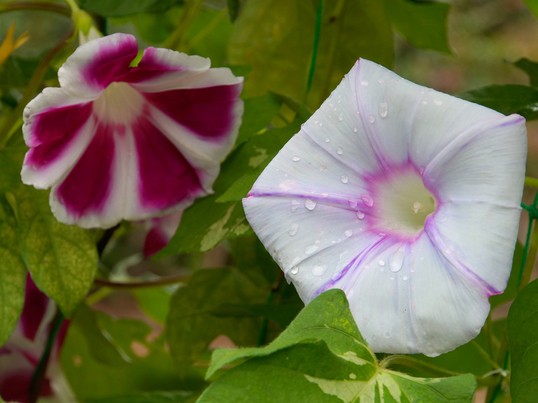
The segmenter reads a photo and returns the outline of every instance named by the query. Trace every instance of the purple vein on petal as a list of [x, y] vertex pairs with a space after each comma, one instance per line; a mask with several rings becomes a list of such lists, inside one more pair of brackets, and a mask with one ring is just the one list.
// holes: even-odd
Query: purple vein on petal
[[488, 296], [496, 295], [502, 293], [502, 291], [496, 289], [471, 269], [454, 254], [447, 253], [448, 247], [437, 230], [433, 219], [428, 219], [425, 224], [424, 231], [430, 239], [431, 243], [435, 246], [439, 254], [445, 258], [455, 270], [462, 274], [468, 281], [482, 289], [484, 293]]
[[[340, 272], [333, 275], [331, 279], [326, 283], [317, 289], [314, 293], [312, 298], [314, 298], [325, 291], [332, 288], [347, 274], [350, 269], [354, 267], [358, 270], [360, 265], [374, 252], [381, 247], [384, 242], [386, 241], [387, 237], [383, 236], [375, 242], [363, 250], [353, 259], [345, 266], [344, 266]], [[355, 284], [355, 281], [351, 281], [351, 283]]]

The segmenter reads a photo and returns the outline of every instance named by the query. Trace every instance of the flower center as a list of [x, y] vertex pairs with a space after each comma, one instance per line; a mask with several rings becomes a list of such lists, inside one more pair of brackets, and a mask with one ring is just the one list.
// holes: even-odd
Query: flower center
[[418, 234], [423, 229], [426, 218], [435, 211], [436, 205], [436, 199], [432, 194], [425, 186], [419, 174], [413, 169], [407, 169], [402, 172], [398, 172], [387, 177], [383, 177], [376, 181], [372, 190], [372, 196], [375, 201], [374, 226], [377, 230], [384, 231], [394, 231], [406, 236], [413, 236]]
[[93, 103], [93, 111], [101, 120], [109, 123], [128, 125], [140, 115], [144, 104], [144, 99], [142, 95], [128, 84], [123, 82], [114, 82], [109, 85]]

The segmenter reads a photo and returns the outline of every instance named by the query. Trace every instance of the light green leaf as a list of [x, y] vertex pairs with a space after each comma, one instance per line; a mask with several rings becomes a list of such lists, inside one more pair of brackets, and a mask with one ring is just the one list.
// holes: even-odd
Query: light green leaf
[[537, 18], [538, 16], [538, 2], [535, 0], [524, 0], [524, 2], [531, 11]]
[[0, 200], [0, 305], [0, 346], [4, 344], [10, 336], [20, 316], [24, 303], [26, 272], [25, 266], [20, 258], [18, 251], [17, 237], [15, 227], [15, 218], [7, 201], [3, 196]]
[[278, 112], [281, 104], [275, 96], [269, 94], [263, 96], [252, 98], [248, 98], [244, 100], [244, 112], [241, 125], [239, 131], [238, 138], [236, 143], [240, 144], [252, 137], [263, 129], [267, 128], [271, 121]]
[[97, 254], [94, 241], [87, 231], [75, 226], [69, 226], [59, 223], [51, 213], [48, 201], [48, 192], [36, 190], [26, 186], [21, 186], [17, 191], [15, 197], [21, 255], [26, 266], [37, 286], [58, 304], [64, 315], [70, 316], [77, 306], [86, 296], [92, 284], [97, 268]]
[[442, 52], [451, 53], [448, 46], [447, 29], [447, 19], [450, 6], [445, 3], [427, 1], [425, 2], [417, 2], [406, 0], [384, 0], [386, 10], [393, 24], [411, 44], [419, 48], [423, 48], [435, 50]]
[[538, 395], [538, 379], [536, 375], [536, 364], [538, 360], [538, 281], [536, 280], [527, 285], [518, 295], [511, 306], [508, 316], [508, 334], [511, 357], [511, 366], [512, 372], [511, 377], [510, 388], [512, 400], [519, 403], [528, 402], [535, 402]]
[[464, 99], [492, 108], [504, 114], [508, 114], [517, 113], [529, 120], [533, 120], [538, 118], [538, 88], [520, 85], [515, 85], [509, 84], [507, 85], [493, 85], [469, 91], [459, 95]]
[[179, 288], [170, 303], [170, 311], [167, 323], [167, 337], [173, 358], [176, 362], [180, 377], [184, 380], [201, 381], [205, 370], [202, 363], [204, 359], [208, 360], [210, 355], [209, 345], [219, 336], [226, 337], [235, 343], [241, 345], [252, 345], [256, 343], [261, 324], [261, 318], [248, 314], [244, 316], [236, 315], [225, 317], [219, 310], [223, 304], [242, 304], [249, 303], [260, 304], [265, 302], [270, 291], [270, 286], [261, 275], [252, 272], [247, 274], [231, 268], [222, 269], [198, 270], [186, 286]]
[[[473, 375], [462, 375], [449, 378], [418, 378], [384, 368], [379, 363], [362, 338], [352, 318], [344, 293], [339, 290], [331, 290], [322, 294], [308, 305], [279, 337], [266, 347], [229, 350], [215, 350], [207, 375], [213, 382], [204, 392], [197, 402], [247, 402], [254, 401], [262, 403], [279, 401], [310, 402], [471, 402], [476, 384]], [[230, 366], [230, 371], [223, 368]]]

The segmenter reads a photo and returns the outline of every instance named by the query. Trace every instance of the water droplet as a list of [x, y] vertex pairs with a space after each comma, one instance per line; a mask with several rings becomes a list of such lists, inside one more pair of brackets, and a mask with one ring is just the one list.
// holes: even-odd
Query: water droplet
[[344, 231], [344, 235], [348, 238], [352, 236], [353, 235], [353, 231], [349, 229]]
[[342, 155], [343, 153], [343, 149], [340, 147], [339, 146], [336, 150], [336, 152], [338, 155]]
[[378, 82], [380, 84], [384, 84], [385, 81], [383, 79], [379, 79]]
[[373, 206], [374, 202], [373, 198], [370, 195], [366, 194], [361, 196], [361, 199], [366, 206], [371, 207]]
[[438, 106], [441, 106], [443, 103], [443, 101], [439, 100], [434, 100], [434, 104]]
[[356, 214], [359, 220], [363, 220], [365, 218], [365, 214], [363, 212], [359, 211], [358, 210]]
[[321, 196], [325, 198], [326, 198], [330, 195], [328, 193], [324, 192], [320, 194], [322, 195]]
[[291, 203], [291, 212], [296, 211], [300, 204], [300, 202], [296, 200], [292, 200]]
[[342, 183], [347, 184], [349, 180], [348, 176], [346, 175], [342, 175], [340, 179]]
[[415, 201], [413, 204], [412, 209], [415, 214], [417, 214], [425, 209], [422, 203], [418, 201]]
[[311, 199], [306, 199], [304, 203], [304, 205], [306, 209], [311, 211], [314, 210], [317, 204], [316, 201], [315, 201]]
[[349, 376], [350, 379], [356, 379], [357, 377], [358, 376], [354, 373], [350, 373]]
[[378, 262], [379, 266], [383, 267], [384, 265], [385, 267], [385, 261], [383, 260], [379, 260]]
[[366, 80], [363, 80], [360, 82], [361, 86], [368, 86], [369, 84], [370, 83]]
[[312, 274], [316, 276], [320, 276], [323, 275], [326, 269], [325, 266], [324, 266], [317, 265], [312, 268]]
[[341, 112], [338, 117], [339, 122], [340, 121], [343, 121], [343, 115]]
[[323, 127], [323, 123], [321, 122], [319, 122], [319, 127]]
[[389, 262], [390, 270], [393, 272], [397, 272], [402, 269], [404, 259], [405, 257], [405, 249], [401, 246], [390, 258], [390, 264]]
[[295, 236], [297, 233], [299, 228], [299, 224], [295, 223], [296, 224], [292, 224], [292, 225], [288, 231], [288, 234], [291, 236]]
[[403, 281], [406, 281], [410, 278], [408, 276], [404, 275], [402, 278]]
[[357, 133], [358, 132], [358, 128], [356, 127], [354, 127], [353, 130], [354, 133]]
[[290, 272], [292, 275], [296, 275], [298, 273], [299, 269], [297, 266], [294, 266], [290, 271]]
[[302, 159], [298, 156], [293, 156], [292, 159], [293, 162], [297, 162], [301, 160]]
[[315, 245], [310, 245], [305, 248], [305, 253], [306, 255], [310, 255], [316, 252], [319, 248], [319, 246]]
[[348, 201], [350, 208], [355, 209], [357, 208], [358, 204], [358, 202], [354, 200], [350, 200]]
[[368, 121], [372, 124], [376, 121], [375, 116], [370, 114], [368, 117]]
[[385, 102], [381, 102], [379, 105], [379, 114], [381, 118], [386, 118], [388, 115], [388, 104]]
[[327, 137], [323, 140], [327, 143], [330, 143], [331, 140], [329, 140], [331, 139]]

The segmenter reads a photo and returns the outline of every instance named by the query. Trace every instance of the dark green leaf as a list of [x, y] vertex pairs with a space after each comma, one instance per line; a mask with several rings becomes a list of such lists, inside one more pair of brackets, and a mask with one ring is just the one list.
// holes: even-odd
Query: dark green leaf
[[21, 186], [15, 194], [14, 205], [17, 216], [21, 255], [26, 266], [37, 286], [58, 304], [64, 315], [70, 316], [79, 303], [85, 298], [92, 284], [97, 268], [97, 254], [94, 242], [88, 231], [74, 226], [70, 226], [59, 223], [51, 213], [48, 200], [48, 192], [36, 190], [26, 186]]
[[107, 17], [117, 17], [146, 12], [160, 12], [165, 11], [174, 6], [182, 4], [184, 0], [116, 0], [112, 1], [108, 0], [80, 0], [78, 3], [81, 8], [94, 13]]
[[512, 372], [510, 386], [512, 400], [519, 403], [528, 402], [535, 402], [538, 395], [538, 379], [536, 369], [536, 365], [538, 361], [538, 281], [536, 280], [527, 285], [518, 295], [511, 306], [508, 316], [508, 333], [511, 358], [511, 366]]
[[384, 0], [386, 10], [393, 24], [411, 44], [419, 48], [424, 48], [449, 53], [450, 51], [448, 44], [447, 31], [447, 18], [450, 6], [448, 4], [437, 2], [424, 2], [416, 3], [406, 0]]
[[189, 401], [189, 398], [193, 396], [193, 392], [173, 391], [167, 392], [149, 392], [134, 394], [134, 393], [111, 397], [86, 399], [84, 403], [185, 403]]
[[[514, 63], [517, 67], [526, 72], [530, 80], [531, 85], [538, 86], [538, 63], [532, 61], [526, 58], [522, 58]], [[538, 2], [535, 3], [538, 4]]]
[[0, 346], [6, 342], [11, 334], [18, 320], [24, 304], [24, 293], [26, 274], [25, 266], [20, 258], [15, 227], [15, 218], [7, 200], [1, 196], [0, 201], [0, 305]]
[[[206, 377], [215, 379], [198, 400], [201, 403], [210, 402], [249, 402], [254, 401], [262, 403], [278, 401], [309, 402], [356, 402], [360, 401], [399, 402], [470, 402], [475, 388], [474, 376], [464, 375], [448, 378], [416, 378], [387, 369], [379, 365], [375, 356], [364, 342], [352, 318], [344, 293], [339, 290], [331, 290], [322, 294], [308, 305], [279, 337], [266, 347], [215, 351]], [[233, 369], [225, 371], [231, 364]]]
[[519, 85], [493, 85], [469, 91], [461, 94], [462, 98], [494, 109], [504, 114], [508, 114], [517, 113], [529, 120], [538, 119], [538, 88]]
[[225, 317], [216, 313], [223, 304], [262, 304], [269, 294], [270, 287], [261, 276], [254, 273], [246, 274], [235, 269], [226, 269], [199, 270], [185, 287], [179, 288], [170, 303], [170, 311], [167, 323], [167, 339], [181, 378], [186, 381], [201, 382], [205, 371], [203, 360], [209, 360], [210, 344], [219, 336], [225, 336], [238, 345], [252, 345], [256, 343], [261, 324], [261, 318], [254, 318], [248, 314], [244, 316], [236, 315]]
[[538, 2], [535, 0], [524, 0], [524, 2], [531, 11], [537, 18], [538, 16]]
[[232, 22], [235, 21], [239, 13], [240, 5], [240, 1], [238, 0], [227, 0], [227, 3], [230, 19]]
[[281, 104], [275, 96], [269, 94], [260, 97], [244, 99], [244, 112], [237, 140], [237, 144], [240, 144], [269, 126], [269, 124], [274, 117], [278, 112]]

